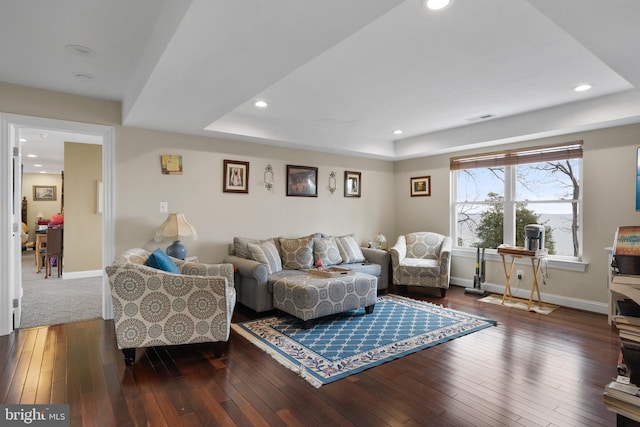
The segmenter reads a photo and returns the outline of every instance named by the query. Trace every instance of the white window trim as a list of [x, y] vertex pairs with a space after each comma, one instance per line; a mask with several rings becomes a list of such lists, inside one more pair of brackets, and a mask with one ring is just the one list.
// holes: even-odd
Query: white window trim
[[[563, 270], [584, 272], [589, 263], [584, 260], [583, 248], [584, 250], [583, 231], [583, 169], [584, 171], [583, 162], [581, 161], [579, 174], [580, 184], [580, 193], [578, 196], [578, 222], [580, 227], [578, 231], [579, 247], [580, 257], [554, 255], [550, 255], [545, 258], [549, 268], [554, 268]], [[507, 236], [505, 243], [511, 245], [515, 245], [515, 222], [513, 205], [517, 203], [513, 201], [515, 189], [513, 185], [514, 180], [512, 176], [516, 168], [515, 166], [505, 166], [505, 186], [504, 219], [505, 229], [502, 234]], [[476, 254], [476, 248], [457, 247], [457, 224], [456, 220], [457, 196], [457, 176], [458, 170], [450, 170], [450, 181], [451, 185], [450, 190], [450, 235], [454, 237], [452, 252], [453, 256], [465, 257], [469, 254], [475, 258]], [[494, 255], [496, 260], [502, 260], [496, 250], [486, 248], [486, 260], [493, 260]]]

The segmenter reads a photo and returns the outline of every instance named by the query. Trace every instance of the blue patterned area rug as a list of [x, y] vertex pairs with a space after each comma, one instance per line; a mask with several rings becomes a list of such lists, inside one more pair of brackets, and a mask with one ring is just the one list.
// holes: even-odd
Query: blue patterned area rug
[[231, 325], [232, 329], [272, 356], [281, 364], [297, 373], [315, 387], [321, 386], [384, 363], [424, 349], [494, 325], [495, 321], [480, 318], [429, 303], [393, 295], [386, 295], [379, 298], [372, 314], [365, 314], [364, 309], [352, 310], [338, 315], [328, 316], [314, 321], [308, 330], [301, 329], [301, 321], [291, 316], [265, 318]]

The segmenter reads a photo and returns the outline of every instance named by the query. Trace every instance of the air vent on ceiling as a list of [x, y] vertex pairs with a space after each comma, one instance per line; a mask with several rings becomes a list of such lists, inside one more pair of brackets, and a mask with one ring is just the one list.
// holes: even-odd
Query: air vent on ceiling
[[484, 120], [496, 117], [496, 115], [494, 114], [483, 114], [483, 115], [467, 118], [466, 121], [472, 122], [477, 121]]

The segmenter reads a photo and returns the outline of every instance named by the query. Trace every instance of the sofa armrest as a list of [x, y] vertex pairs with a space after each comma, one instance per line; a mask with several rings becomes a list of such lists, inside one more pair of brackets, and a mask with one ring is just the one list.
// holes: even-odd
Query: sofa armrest
[[395, 267], [399, 266], [401, 262], [406, 256], [406, 239], [404, 235], [400, 235], [397, 241], [393, 247], [389, 250], [391, 258], [392, 266]]
[[381, 269], [380, 282], [377, 289], [387, 289], [390, 282], [390, 273], [391, 264], [390, 255], [388, 251], [383, 250], [379, 249], [367, 248], [361, 248], [362, 252], [366, 259], [368, 263], [376, 264], [380, 265]]
[[232, 255], [229, 255], [224, 258], [224, 263], [229, 263], [238, 269], [238, 273], [243, 276], [254, 278], [259, 283], [266, 284], [268, 276], [267, 266], [256, 261]]
[[[452, 243], [453, 241], [451, 236], [445, 236], [442, 243], [440, 251], [441, 276], [443, 283], [448, 283], [450, 274], [451, 266], [451, 259]], [[441, 268], [444, 266], [446, 268]]]
[[176, 262], [182, 274], [196, 276], [220, 276], [226, 278], [229, 286], [234, 287], [234, 266], [230, 263], [212, 264], [185, 262]]
[[389, 261], [389, 256], [388, 252], [380, 249], [366, 248], [362, 246], [361, 250], [367, 262], [372, 263], [384, 265], [385, 263]]

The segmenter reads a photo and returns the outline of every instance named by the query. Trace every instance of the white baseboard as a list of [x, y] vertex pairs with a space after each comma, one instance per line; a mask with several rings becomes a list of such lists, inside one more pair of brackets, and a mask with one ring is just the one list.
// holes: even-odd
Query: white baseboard
[[[608, 304], [600, 302], [552, 294], [541, 292], [541, 298], [543, 302], [576, 309], [603, 314], [608, 314]], [[486, 282], [482, 284], [482, 289], [497, 294], [504, 294], [504, 285], [500, 285]], [[473, 287], [473, 280], [461, 278], [452, 277], [449, 284], [465, 287]], [[512, 293], [514, 297], [529, 299], [531, 289], [529, 284], [525, 289], [514, 289], [512, 285]]]
[[88, 270], [90, 271], [68, 272], [63, 272], [63, 280], [66, 279], [76, 279], [94, 277], [98, 277], [103, 275], [103, 271], [101, 270]]

